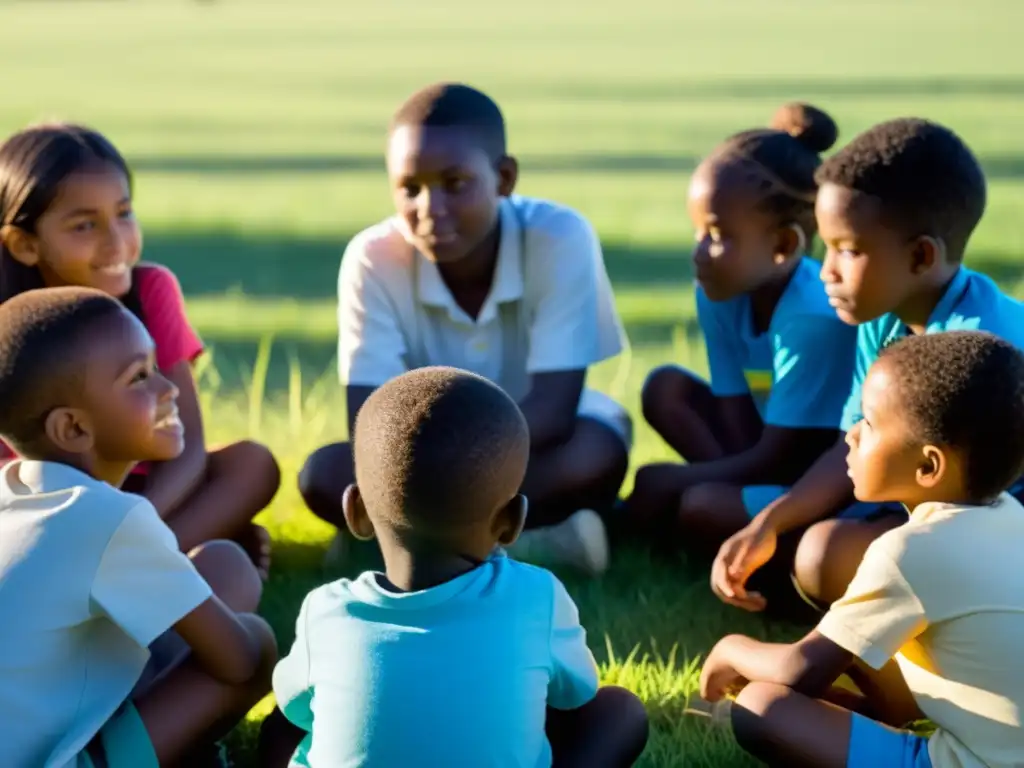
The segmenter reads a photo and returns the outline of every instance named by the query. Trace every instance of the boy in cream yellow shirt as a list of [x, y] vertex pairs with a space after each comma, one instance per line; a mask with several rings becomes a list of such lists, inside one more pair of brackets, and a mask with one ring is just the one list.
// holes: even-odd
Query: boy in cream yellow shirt
[[[701, 693], [713, 702], [742, 687], [729, 718], [737, 740], [749, 752], [771, 764], [871, 768], [1007, 768], [1024, 765], [1024, 660], [1024, 573], [1020, 566], [1020, 543], [1024, 538], [1024, 508], [1005, 492], [1024, 470], [1024, 356], [1009, 344], [983, 332], [957, 331], [905, 338], [884, 351], [869, 373], [862, 390], [863, 419], [848, 433], [849, 471], [859, 501], [900, 500], [911, 512], [909, 522], [883, 535], [870, 546], [849, 589], [808, 636], [794, 644], [766, 644], [741, 636], [725, 637], [712, 651], [701, 675]], [[929, 738], [904, 729], [911, 723], [926, 718], [937, 727]], [[841, 674], [848, 673], [862, 693], [852, 694], [832, 686]]]

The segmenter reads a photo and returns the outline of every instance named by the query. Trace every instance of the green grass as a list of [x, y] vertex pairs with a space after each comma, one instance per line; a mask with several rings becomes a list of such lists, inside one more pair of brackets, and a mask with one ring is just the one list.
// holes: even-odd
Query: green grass
[[[875, 122], [899, 114], [919, 114], [955, 125], [981, 156], [991, 181], [990, 206], [968, 261], [1017, 291], [1024, 240], [1018, 212], [1024, 208], [1024, 66], [1017, 31], [1021, 12], [1015, 0], [774, 0], [634, 0], [630, 3], [523, 0], [501, 7], [463, 0], [364, 2], [90, 2], [38, 2], [0, 3], [0, 68], [5, 73], [0, 128], [4, 133], [39, 118], [61, 117], [94, 123], [122, 147], [137, 171], [137, 207], [147, 238], [146, 257], [171, 265], [187, 290], [191, 315], [215, 353], [202, 378], [208, 433], [216, 442], [252, 434], [275, 448], [285, 471], [285, 486], [265, 517], [279, 545], [263, 608], [286, 648], [301, 595], [326, 577], [317, 566], [330, 531], [301, 510], [293, 475], [310, 449], [343, 435], [343, 411], [332, 370], [335, 278], [340, 251], [351, 234], [389, 213], [381, 154], [387, 118], [400, 100], [419, 85], [441, 78], [467, 80], [491, 92], [504, 107], [523, 170], [521, 192], [555, 198], [581, 209], [598, 227], [633, 348], [631, 355], [601, 366], [592, 379], [631, 407], [638, 424], [634, 466], [669, 454], [638, 417], [638, 393], [647, 370], [669, 359], [704, 370], [700, 340], [695, 333], [684, 203], [688, 172], [727, 133], [764, 123], [783, 100], [805, 98], [832, 112], [846, 138]], [[655, 726], [644, 766], [742, 765], [734, 747], [683, 715], [686, 696], [694, 689], [699, 656], [727, 631], [786, 637], [793, 628], [766, 625], [716, 604], [701, 574], [656, 563], [640, 553], [618, 559], [608, 577], [588, 584], [568, 578], [606, 679], [628, 685], [646, 700]]]

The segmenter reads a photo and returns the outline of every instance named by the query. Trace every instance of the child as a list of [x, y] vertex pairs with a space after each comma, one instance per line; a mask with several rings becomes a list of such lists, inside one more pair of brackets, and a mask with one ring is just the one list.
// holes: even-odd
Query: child
[[687, 545], [712, 556], [724, 540], [745, 526], [762, 507], [785, 490], [777, 484], [791, 483], [835, 442], [852, 372], [856, 331], [839, 320], [828, 302], [816, 262], [807, 255], [816, 231], [814, 205], [819, 154], [836, 142], [837, 126], [824, 112], [804, 104], [788, 104], [778, 111], [770, 129], [749, 130], [729, 138], [696, 169], [689, 191], [689, 212], [698, 239], [693, 258], [697, 282], [698, 317], [706, 340], [711, 378], [710, 385], [677, 366], [665, 366], [651, 373], [642, 393], [643, 411], [651, 426], [689, 463], [651, 465], [640, 469], [628, 504], [630, 516], [644, 520], [668, 517], [671, 530], [677, 521]]
[[126, 479], [125, 490], [138, 492], [149, 499], [177, 537], [183, 552], [212, 539], [234, 538], [245, 546], [264, 574], [269, 564], [269, 538], [263, 529], [252, 524], [253, 517], [270, 503], [279, 485], [279, 472], [272, 454], [261, 445], [245, 441], [209, 452], [205, 448], [202, 419], [190, 366], [204, 348], [186, 318], [180, 287], [172, 272], [161, 266], [139, 264], [142, 236], [132, 208], [131, 174], [122, 156], [103, 136], [79, 126], [60, 124], [31, 127], [9, 138], [0, 148], [0, 302], [27, 290], [49, 286], [72, 285], [96, 288], [118, 298], [143, 321], [156, 344], [158, 366], [180, 391], [179, 405], [186, 436], [185, 448], [176, 459], [141, 466]]
[[494, 384], [474, 374], [452, 368], [430, 367], [397, 376], [377, 389], [360, 408], [354, 431], [356, 484], [345, 490], [343, 505], [347, 529], [361, 539], [377, 538], [384, 557], [385, 573], [369, 573], [316, 588], [303, 603], [291, 652], [274, 671], [274, 689], [280, 709], [301, 731], [283, 745], [267, 734], [286, 732], [277, 713], [269, 719], [263, 733], [264, 765], [284, 764], [291, 749], [305, 735], [291, 765], [342, 766], [547, 766], [552, 765], [629, 766], [639, 757], [647, 738], [647, 718], [640, 700], [622, 688], [598, 688], [597, 672], [573, 603], [561, 583], [547, 571], [507, 559], [499, 549], [513, 544], [526, 518], [526, 499], [520, 493], [530, 453], [530, 430], [515, 402]]
[[[0, 305], [0, 432], [20, 456], [0, 469], [0, 744], [0, 763], [6, 766], [78, 766], [82, 768], [142, 768], [174, 764], [198, 765], [195, 749], [223, 734], [268, 692], [277, 649], [270, 628], [254, 614], [262, 583], [238, 545], [219, 541], [199, 548], [190, 562], [148, 500], [116, 489], [137, 460], [171, 461], [184, 449], [184, 435], [176, 404], [177, 388], [156, 369], [153, 343], [140, 321], [107, 293], [81, 288], [57, 288], [25, 292]], [[156, 639], [174, 640], [183, 651], [160, 668], [147, 668], [148, 648]]]
[[[429, 365], [450, 365], [470, 370], [496, 382], [519, 403], [530, 429], [531, 460], [522, 492], [532, 499], [527, 531], [513, 554], [571, 566], [596, 575], [607, 568], [608, 546], [603, 524], [592, 510], [605, 511], [613, 505], [627, 469], [632, 426], [625, 410], [607, 397], [584, 388], [588, 367], [618, 354], [625, 343], [597, 236], [584, 218], [568, 208], [538, 199], [511, 197], [519, 174], [515, 159], [506, 154], [505, 123], [498, 106], [486, 95], [463, 84], [438, 84], [419, 91], [400, 107], [390, 125], [387, 164], [397, 215], [358, 234], [346, 248], [339, 276], [339, 374], [346, 387], [349, 434], [362, 404], [374, 389], [402, 372]], [[314, 452], [300, 474], [300, 490], [313, 513], [343, 529], [340, 496], [352, 478], [351, 446], [337, 443]]]
[[[912, 510], [908, 522], [872, 542], [848, 590], [808, 636], [792, 645], [763, 643], [741, 636], [726, 637], [713, 649], [700, 676], [702, 696], [716, 702], [731, 688], [746, 684], [731, 711], [731, 724], [739, 744], [760, 759], [774, 765], [848, 768], [1008, 768], [1024, 764], [1024, 668], [1019, 659], [1024, 633], [1024, 586], [1019, 567], [1020, 541], [1024, 540], [1024, 506], [1004, 492], [1024, 471], [1024, 355], [1012, 345], [986, 332], [955, 331], [931, 335], [910, 335], [880, 353], [861, 388], [863, 416], [847, 433], [849, 473], [858, 499], [870, 502], [897, 500]], [[938, 727], [930, 739], [898, 729], [926, 717]], [[864, 695], [829, 688], [846, 670]]]
[[[856, 372], [841, 428], [848, 431], [860, 418], [860, 389], [866, 372], [884, 347], [905, 335], [964, 329], [987, 330], [1024, 349], [1024, 305], [1006, 295], [988, 278], [960, 266], [966, 246], [986, 207], [986, 185], [982, 170], [968, 147], [949, 129], [921, 119], [900, 119], [880, 124], [855, 138], [820, 167], [816, 213], [820, 233], [828, 249], [821, 272], [831, 303], [842, 320], [858, 326]], [[821, 458], [790, 491], [761, 511], [748, 526], [722, 547], [712, 571], [715, 591], [728, 602], [755, 610], [764, 607], [763, 597], [748, 594], [744, 585], [750, 574], [772, 558], [777, 537], [833, 515], [851, 501], [852, 489], [845, 467], [846, 444], [841, 441]], [[881, 533], [906, 521], [906, 511], [896, 506], [882, 507], [869, 520], [831, 520], [814, 526], [803, 537], [795, 554], [796, 585], [811, 601], [826, 606], [843, 594], [868, 545]]]

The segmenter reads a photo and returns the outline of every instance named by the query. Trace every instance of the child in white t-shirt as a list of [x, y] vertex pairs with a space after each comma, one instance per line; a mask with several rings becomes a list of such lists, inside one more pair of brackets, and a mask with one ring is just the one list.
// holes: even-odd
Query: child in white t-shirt
[[[268, 691], [277, 649], [270, 628], [254, 614], [260, 591], [259, 576], [240, 546], [215, 541], [195, 551], [193, 560], [180, 552], [177, 540], [146, 499], [117, 489], [137, 461], [168, 461], [182, 451], [183, 431], [176, 409], [177, 390], [156, 368], [152, 341], [141, 322], [108, 294], [79, 287], [28, 291], [0, 305], [0, 436], [23, 456], [0, 469], [0, 724], [0, 764], [13, 767], [150, 768], [182, 761], [195, 766], [198, 752], [232, 726]], [[172, 650], [154, 667], [150, 645]]]
[[[743, 687], [731, 712], [731, 724], [740, 745], [769, 764], [870, 768], [1007, 768], [1024, 765], [1024, 668], [1019, 659], [1024, 641], [1024, 581], [1020, 567], [1020, 544], [1024, 539], [1024, 507], [1006, 492], [1024, 471], [1024, 353], [992, 334], [974, 331], [952, 331], [904, 338], [883, 351], [870, 370], [861, 389], [863, 418], [847, 434], [849, 472], [859, 501], [897, 500], [911, 510], [909, 521], [872, 542], [850, 586], [811, 633], [795, 644], [767, 644], [740, 636], [725, 637], [710, 654], [701, 677], [702, 696], [716, 702], [731, 689]], [[929, 738], [905, 729], [909, 723], [927, 718], [938, 728]], [[831, 686], [844, 671], [858, 685], [861, 695]]]

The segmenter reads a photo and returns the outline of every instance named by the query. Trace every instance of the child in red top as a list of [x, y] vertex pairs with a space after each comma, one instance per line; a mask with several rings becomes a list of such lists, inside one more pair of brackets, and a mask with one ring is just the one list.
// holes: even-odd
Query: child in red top
[[31, 127], [11, 136], [0, 148], [0, 302], [33, 288], [73, 285], [98, 289], [120, 299], [144, 324], [155, 342], [158, 367], [180, 389], [178, 404], [186, 435], [184, 452], [174, 460], [138, 467], [122, 487], [148, 498], [177, 537], [182, 550], [186, 552], [207, 541], [232, 537], [244, 546], [265, 577], [269, 563], [269, 536], [251, 519], [270, 503], [280, 484], [279, 468], [269, 449], [247, 440], [207, 452], [192, 366], [204, 347], [187, 319], [181, 289], [175, 276], [163, 266], [139, 263], [143, 238], [132, 209], [131, 174], [125, 161], [109, 141], [96, 132], [75, 125], [55, 124]]

